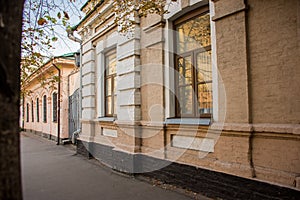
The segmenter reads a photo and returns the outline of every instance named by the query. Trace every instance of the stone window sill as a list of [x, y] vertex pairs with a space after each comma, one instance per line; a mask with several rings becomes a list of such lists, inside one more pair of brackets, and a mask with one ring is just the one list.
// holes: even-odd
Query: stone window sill
[[200, 125], [209, 126], [211, 123], [211, 119], [209, 118], [168, 118], [164, 123], [167, 125], [177, 124], [188, 125]]
[[96, 119], [95, 120], [95, 121], [100, 122], [114, 122], [116, 119], [113, 117], [100, 117]]

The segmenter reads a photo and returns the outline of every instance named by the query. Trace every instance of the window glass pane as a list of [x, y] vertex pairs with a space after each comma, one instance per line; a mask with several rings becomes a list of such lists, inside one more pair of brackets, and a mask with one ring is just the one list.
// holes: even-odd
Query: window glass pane
[[115, 74], [116, 72], [116, 53], [111, 53], [113, 54], [108, 54], [106, 58], [106, 65], [107, 75]]
[[106, 97], [106, 113], [107, 115], [111, 115], [112, 113], [112, 97]]
[[177, 43], [177, 53], [181, 53], [208, 46], [211, 44], [210, 35], [210, 18], [209, 13], [207, 13], [184, 22], [176, 27], [176, 38], [178, 42]]
[[37, 117], [36, 115], [37, 118], [37, 122], [39, 122], [39, 98], [37, 98], [36, 103], [36, 110], [37, 108], [36, 113]]
[[198, 53], [196, 57], [197, 61], [197, 81], [198, 83], [206, 81], [211, 81], [212, 79], [212, 75], [211, 58], [211, 51], [208, 51], [204, 52]]
[[114, 85], [113, 89], [113, 93], [116, 93], [117, 84], [116, 77], [115, 75], [113, 78], [113, 85]]
[[43, 122], [46, 122], [47, 120], [47, 98], [45, 94], [43, 97]]
[[113, 101], [114, 105], [114, 114], [118, 113], [117, 112], [117, 95], [114, 95], [114, 103]]
[[179, 85], [193, 84], [192, 83], [192, 71], [191, 56], [186, 56], [188, 57], [180, 58], [179, 57], [178, 62], [179, 80]]
[[27, 102], [26, 107], [26, 122], [29, 122], [29, 104]]
[[32, 100], [31, 106], [32, 120], [33, 123], [34, 121], [34, 105]]
[[111, 79], [112, 78], [108, 78], [107, 80], [106, 78], [106, 96], [108, 96], [112, 94], [112, 87], [111, 82], [112, 84]]
[[204, 84], [199, 84], [198, 87], [198, 111], [200, 114], [211, 113], [212, 113], [212, 83], [208, 83]]
[[179, 87], [179, 106], [181, 110], [181, 114], [192, 114], [193, 112], [193, 91], [192, 93], [193, 89], [192, 86], [186, 86], [184, 87]]
[[52, 104], [53, 102], [53, 122], [57, 122], [57, 93], [53, 93]]

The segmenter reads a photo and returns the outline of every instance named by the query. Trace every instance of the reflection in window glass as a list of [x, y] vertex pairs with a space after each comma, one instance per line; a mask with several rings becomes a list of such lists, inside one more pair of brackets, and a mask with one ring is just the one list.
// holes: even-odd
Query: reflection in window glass
[[179, 83], [180, 85], [191, 84], [192, 82], [192, 71], [191, 56], [188, 56], [184, 58], [179, 58], [179, 64], [178, 62], [179, 72]]
[[206, 51], [197, 54], [197, 64], [196, 62], [197, 68], [197, 82], [211, 81], [212, 79], [212, 74], [211, 57], [211, 51]]
[[178, 74], [176, 79], [177, 83], [177, 116], [182, 117], [198, 117], [200, 116], [209, 117], [212, 112], [212, 74], [211, 55], [210, 22], [210, 17], [208, 12], [207, 12], [182, 22], [180, 22], [175, 26], [176, 32], [176, 48], [177, 55], [175, 56], [177, 65]]
[[181, 113], [184, 114], [192, 114], [193, 110], [192, 111], [193, 99], [193, 88], [190, 86], [186, 86], [184, 87], [180, 87], [179, 92], [180, 100], [179, 104], [180, 102]]
[[106, 116], [115, 116], [116, 114], [116, 51], [114, 50], [107, 52], [105, 56], [105, 112]]
[[199, 112], [200, 114], [204, 114], [211, 113], [212, 111], [212, 83], [206, 83], [202, 84], [199, 84], [198, 87], [198, 104]]
[[189, 20], [181, 24], [176, 27], [177, 34], [177, 49], [178, 53], [182, 53], [186, 52], [211, 45], [210, 28], [210, 20], [209, 13], [202, 15]]

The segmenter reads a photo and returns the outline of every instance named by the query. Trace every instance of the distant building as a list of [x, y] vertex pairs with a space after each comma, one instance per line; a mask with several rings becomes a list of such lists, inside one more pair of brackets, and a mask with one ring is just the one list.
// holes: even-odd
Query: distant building
[[[53, 140], [57, 141], [58, 131], [60, 134], [60, 141], [64, 139], [72, 139], [72, 131], [77, 131], [73, 129], [79, 126], [78, 110], [76, 110], [76, 114], [72, 113], [72, 109], [68, 106], [72, 105], [72, 97], [77, 96], [76, 106], [79, 106], [79, 69], [75, 64], [74, 53], [70, 53], [61, 56], [55, 57], [46, 63], [29, 76], [23, 88], [25, 92], [22, 108], [23, 114], [23, 128], [27, 131], [33, 132]], [[73, 125], [77, 122], [77, 126]], [[73, 107], [75, 106], [73, 101]]]
[[[186, 187], [216, 195], [222, 198], [247, 198], [238, 195], [249, 194], [249, 199], [261, 198], [265, 195], [271, 198], [286, 193], [277, 188], [279, 184], [291, 189], [300, 188], [300, 116], [299, 1], [294, 0], [288, 1], [234, 0], [181, 0], [168, 6], [169, 12], [162, 17], [155, 15], [135, 19], [137, 23], [131, 37], [118, 34], [118, 27], [113, 23], [114, 17], [112, 2], [104, 0], [95, 5], [95, 1], [88, 1], [82, 9], [87, 15], [75, 28], [82, 38], [82, 126], [77, 149], [78, 152], [95, 158], [117, 170], [132, 173], [151, 172], [147, 174], [158, 177], [169, 183], [185, 184]], [[269, 194], [264, 189], [272, 187], [273, 194]]]

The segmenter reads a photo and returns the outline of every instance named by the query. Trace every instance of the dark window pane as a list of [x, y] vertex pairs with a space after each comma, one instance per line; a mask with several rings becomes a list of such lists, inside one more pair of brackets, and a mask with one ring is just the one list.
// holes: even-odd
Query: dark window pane
[[29, 104], [27, 102], [26, 107], [26, 122], [29, 122]]
[[31, 112], [32, 118], [32, 122], [34, 122], [34, 106], [33, 101], [32, 99], [31, 106]]
[[53, 111], [53, 115], [52, 113], [53, 117], [53, 122], [57, 122], [57, 93], [53, 93], [52, 102], [53, 106], [52, 104]]
[[47, 98], [45, 94], [43, 97], [43, 122], [47, 122]]
[[39, 98], [37, 98], [36, 103], [36, 119], [38, 123], [39, 121]]

